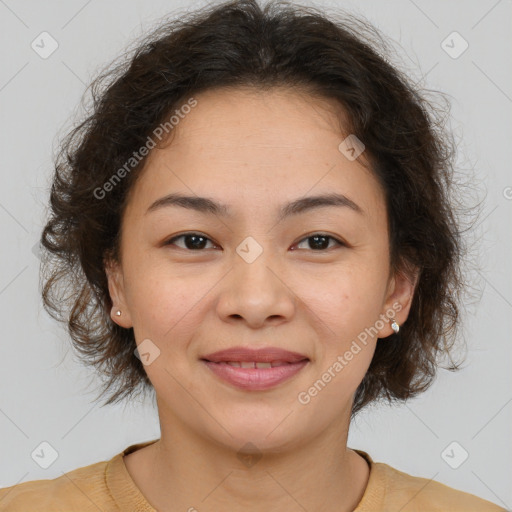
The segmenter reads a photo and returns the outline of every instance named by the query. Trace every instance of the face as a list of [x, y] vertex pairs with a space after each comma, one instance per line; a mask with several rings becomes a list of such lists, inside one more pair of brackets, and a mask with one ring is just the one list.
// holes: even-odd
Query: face
[[[364, 154], [352, 161], [338, 148], [349, 133], [341, 133], [339, 109], [333, 104], [284, 89], [264, 93], [245, 90], [215, 90], [195, 96], [197, 104], [174, 128], [172, 140], [163, 149], [153, 149], [134, 187], [122, 221], [121, 263], [108, 268], [109, 287], [115, 310], [122, 309], [122, 316], [111, 316], [122, 327], [133, 327], [137, 343], [148, 362], [144, 367], [156, 391], [162, 430], [172, 426], [236, 450], [250, 441], [261, 450], [289, 449], [330, 430], [337, 433], [348, 425], [353, 397], [370, 364], [378, 339], [391, 335], [390, 311], [400, 324], [406, 319], [414, 287], [406, 279], [390, 273], [387, 221], [384, 194], [373, 174], [361, 164]], [[239, 346], [246, 348], [274, 347], [301, 354], [308, 361], [291, 377], [265, 389], [245, 389], [220, 377], [202, 359], [217, 351]], [[151, 208], [156, 201], [170, 194], [206, 198], [225, 206], [225, 210], [197, 209], [164, 202]], [[338, 204], [299, 203], [294, 209], [284, 207], [300, 199], [339, 194]]]

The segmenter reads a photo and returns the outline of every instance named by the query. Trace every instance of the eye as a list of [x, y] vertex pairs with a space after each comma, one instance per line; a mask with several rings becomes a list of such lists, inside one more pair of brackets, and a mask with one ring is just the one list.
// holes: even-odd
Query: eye
[[310, 241], [309, 245], [312, 250], [317, 251], [321, 251], [326, 249], [330, 246], [328, 240], [332, 240], [339, 246], [347, 246], [343, 242], [329, 235], [320, 233], [315, 233], [301, 240], [299, 244], [305, 241]]
[[185, 247], [178, 247], [194, 251], [199, 251], [205, 247], [207, 242], [212, 240], [200, 233], [193, 232], [179, 235], [168, 240], [164, 245], [175, 245], [174, 243], [175, 241], [183, 238], [185, 241]]
[[[186, 250], [197, 251], [201, 251], [209, 241], [213, 243], [211, 239], [200, 233], [192, 232], [179, 235], [168, 240], [164, 245], [177, 245], [175, 242], [180, 239], [185, 239], [185, 247], [177, 246]], [[329, 240], [334, 242], [339, 246], [346, 246], [346, 244], [332, 236], [321, 233], [316, 233], [304, 238], [297, 244], [299, 245], [305, 241], [310, 241], [309, 248], [317, 252], [325, 250], [329, 248]]]

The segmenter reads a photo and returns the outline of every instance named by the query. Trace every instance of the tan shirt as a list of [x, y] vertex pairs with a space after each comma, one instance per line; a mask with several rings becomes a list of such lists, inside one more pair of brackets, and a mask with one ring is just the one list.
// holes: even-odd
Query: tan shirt
[[[55, 479], [24, 482], [15, 486], [0, 489], [0, 512], [108, 512], [112, 511], [133, 512], [157, 512], [146, 500], [131, 478], [124, 463], [123, 456], [131, 452], [155, 442], [155, 440], [132, 445], [111, 459], [73, 470]], [[478, 512], [507, 512], [503, 508], [470, 494], [456, 490], [433, 480], [412, 476], [397, 470], [387, 464], [374, 462], [366, 452], [355, 450], [366, 459], [370, 467], [369, 480], [364, 494], [354, 512]]]

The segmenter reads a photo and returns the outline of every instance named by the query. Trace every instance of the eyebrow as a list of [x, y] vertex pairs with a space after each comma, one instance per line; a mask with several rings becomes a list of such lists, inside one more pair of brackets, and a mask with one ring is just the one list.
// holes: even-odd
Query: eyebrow
[[[278, 216], [279, 221], [291, 216], [296, 215], [322, 207], [346, 207], [364, 216], [364, 212], [360, 206], [343, 194], [332, 193], [321, 195], [311, 196], [298, 199], [284, 205], [280, 209]], [[172, 207], [176, 206], [196, 211], [201, 213], [225, 217], [231, 217], [233, 216], [228, 206], [209, 198], [196, 196], [188, 196], [175, 193], [171, 193], [153, 202], [146, 212], [147, 214], [165, 207]]]

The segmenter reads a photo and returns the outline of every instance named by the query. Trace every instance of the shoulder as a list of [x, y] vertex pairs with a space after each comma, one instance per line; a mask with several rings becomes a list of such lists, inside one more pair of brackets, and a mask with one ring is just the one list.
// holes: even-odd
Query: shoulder
[[108, 461], [103, 461], [73, 470], [53, 479], [37, 480], [25, 482], [12, 486], [0, 489], [0, 512], [40, 512], [44, 511], [61, 512], [71, 512], [76, 510], [81, 512], [98, 511], [98, 507], [102, 509], [101, 505], [106, 504], [105, 497], [108, 493], [106, 488], [104, 475]]
[[382, 480], [385, 484], [385, 504], [400, 505], [403, 512], [411, 512], [442, 511], [449, 510], [453, 512], [507, 512], [504, 508], [471, 494], [453, 488], [432, 479], [416, 477], [398, 470], [386, 464], [380, 463], [374, 463], [376, 471], [382, 474]]

